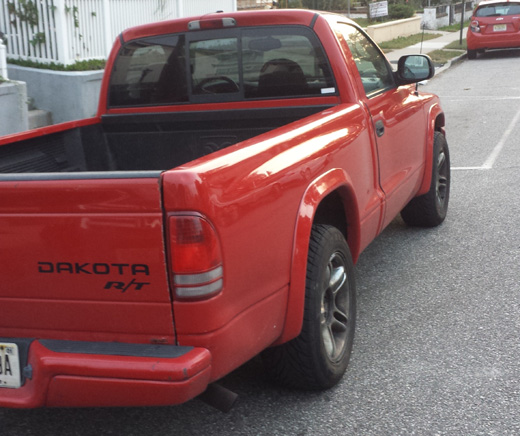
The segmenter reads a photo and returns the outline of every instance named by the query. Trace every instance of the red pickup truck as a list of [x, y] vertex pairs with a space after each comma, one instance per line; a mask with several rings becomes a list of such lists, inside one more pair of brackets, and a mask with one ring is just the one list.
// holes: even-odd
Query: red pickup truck
[[435, 72], [429, 57], [417, 55], [401, 57], [396, 72], [363, 30], [343, 16], [311, 11], [282, 10], [212, 14], [130, 28], [117, 37], [105, 71], [98, 112], [94, 118], [71, 122], [0, 138], [0, 407], [177, 405], [199, 395], [216, 381], [260, 353], [271, 376], [288, 386], [323, 390], [338, 382], [347, 368], [353, 341], [355, 318], [355, 288], [353, 266], [363, 249], [400, 213], [408, 225], [435, 226], [444, 220], [448, 206], [450, 179], [449, 153], [444, 132], [444, 115], [437, 96], [418, 92], [415, 82], [431, 78]]

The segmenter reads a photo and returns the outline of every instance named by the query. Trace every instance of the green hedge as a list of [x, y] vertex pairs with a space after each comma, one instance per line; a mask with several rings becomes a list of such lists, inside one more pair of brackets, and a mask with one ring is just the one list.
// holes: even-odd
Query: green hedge
[[31, 61], [29, 60], [20, 60], [8, 59], [8, 63], [21, 66], [59, 71], [82, 71], [99, 70], [104, 69], [106, 62], [107, 61], [98, 59], [82, 61], [78, 61], [71, 65], [66, 66], [62, 64], [56, 63], [49, 63], [49, 64]]
[[415, 10], [413, 6], [405, 4], [394, 4], [389, 6], [389, 17], [392, 19], [403, 19], [413, 17], [415, 14]]

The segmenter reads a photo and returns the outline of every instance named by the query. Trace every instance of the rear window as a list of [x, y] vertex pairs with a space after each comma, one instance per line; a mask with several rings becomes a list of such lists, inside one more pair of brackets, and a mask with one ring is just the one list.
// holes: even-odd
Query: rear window
[[311, 30], [305, 27], [293, 26], [285, 28], [273, 28], [223, 29], [145, 38], [128, 42], [121, 49], [115, 62], [111, 76], [109, 92], [109, 106], [115, 107], [194, 103], [271, 98], [293, 98], [337, 94], [329, 63], [319, 42]]
[[505, 2], [491, 5], [484, 5], [476, 9], [475, 16], [478, 17], [485, 17], [504, 16], [511, 15], [520, 14], [520, 3], [513, 3]]

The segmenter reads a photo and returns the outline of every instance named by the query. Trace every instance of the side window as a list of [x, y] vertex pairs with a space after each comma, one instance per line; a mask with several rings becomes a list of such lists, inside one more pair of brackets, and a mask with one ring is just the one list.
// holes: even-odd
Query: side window
[[395, 86], [395, 84], [392, 71], [385, 58], [377, 48], [363, 33], [353, 26], [346, 24], [341, 24], [337, 27], [341, 35], [345, 40], [351, 52], [361, 77], [365, 92], [368, 97]]

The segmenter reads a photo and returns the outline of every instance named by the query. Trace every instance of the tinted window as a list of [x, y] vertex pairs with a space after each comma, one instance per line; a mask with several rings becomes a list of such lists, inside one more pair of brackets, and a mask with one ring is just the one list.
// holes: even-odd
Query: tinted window
[[296, 26], [288, 28], [258, 28], [217, 30], [149, 38], [129, 42], [122, 48], [114, 65], [110, 83], [109, 106], [133, 106], [163, 104], [176, 104], [192, 102], [233, 101], [244, 99], [269, 98], [291, 98], [335, 94], [336, 90], [329, 63], [314, 33], [308, 28]]
[[258, 29], [245, 31], [243, 38], [243, 54], [245, 94], [246, 98], [282, 97], [334, 94], [336, 91], [330, 67], [323, 50], [312, 33], [307, 29], [292, 28], [294, 29]]
[[480, 17], [486, 17], [510, 15], [520, 14], [520, 4], [516, 3], [501, 3], [499, 4], [488, 5], [480, 7], [476, 11], [475, 16]]
[[239, 83], [238, 38], [222, 38], [192, 42], [189, 44], [190, 62], [190, 79], [193, 94], [224, 94], [228, 93], [239, 92]]
[[183, 35], [174, 35], [159, 37], [147, 38], [127, 43], [121, 50], [115, 63], [111, 75], [109, 95], [109, 106], [128, 106], [154, 104], [173, 102], [188, 102], [188, 88], [186, 78], [185, 44]]
[[338, 29], [345, 40], [349, 48], [358, 69], [367, 96], [374, 95], [382, 91], [395, 86], [395, 84], [392, 71], [386, 59], [375, 45], [359, 30], [353, 26], [345, 24], [339, 24]]

